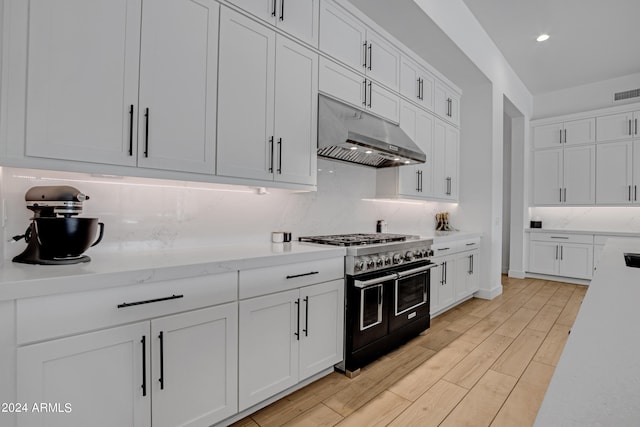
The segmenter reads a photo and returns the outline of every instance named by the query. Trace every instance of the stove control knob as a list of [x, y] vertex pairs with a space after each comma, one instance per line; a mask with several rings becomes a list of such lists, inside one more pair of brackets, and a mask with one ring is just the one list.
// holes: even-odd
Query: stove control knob
[[392, 261], [391, 257], [387, 255], [383, 255], [385, 256], [382, 256], [382, 259], [384, 266], [388, 266], [391, 265]]
[[374, 260], [369, 257], [364, 257], [363, 259], [365, 266], [365, 270], [369, 270], [373, 268], [374, 268], [375, 264]]
[[373, 262], [375, 263], [375, 267], [377, 267], [378, 268], [383, 266], [384, 264], [384, 262], [382, 258], [375, 256], [373, 258]]
[[426, 256], [429, 257], [434, 256], [434, 251], [432, 249], [428, 249], [427, 251], [426, 249]]
[[419, 259], [423, 257], [423, 250], [419, 249], [414, 251], [414, 257], [417, 259]]
[[363, 271], [365, 266], [365, 265], [362, 259], [356, 258], [354, 262], [354, 267], [355, 271]]
[[402, 262], [402, 258], [401, 258], [400, 254], [396, 253], [394, 253], [392, 257], [392, 260], [393, 264], [400, 264]]
[[407, 251], [405, 254], [404, 259], [407, 261], [412, 261], [414, 258], [414, 252], [410, 251]]

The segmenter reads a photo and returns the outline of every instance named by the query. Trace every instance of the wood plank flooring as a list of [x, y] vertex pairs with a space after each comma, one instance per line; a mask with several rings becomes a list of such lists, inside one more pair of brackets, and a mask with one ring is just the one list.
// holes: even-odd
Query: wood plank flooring
[[236, 423], [235, 427], [306, 426], [417, 426], [532, 426], [587, 289], [586, 286], [532, 279], [519, 280], [503, 276], [503, 294], [491, 301], [472, 299], [432, 320], [431, 328], [405, 345], [364, 368], [360, 376], [350, 379], [336, 372], [282, 399]]

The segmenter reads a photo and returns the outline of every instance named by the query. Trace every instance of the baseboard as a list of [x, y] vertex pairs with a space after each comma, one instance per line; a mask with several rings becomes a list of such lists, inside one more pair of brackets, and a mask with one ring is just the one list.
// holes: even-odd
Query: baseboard
[[485, 289], [481, 289], [474, 294], [474, 297], [482, 299], [491, 300], [502, 294], [503, 289], [501, 284], [500, 286], [500, 284], [495, 287], [491, 289], [487, 290]]
[[508, 276], [513, 278], [522, 279], [526, 278], [527, 277], [524, 271], [513, 270], [509, 270], [508, 272]]
[[548, 275], [532, 273], [526, 272], [526, 278], [532, 278], [567, 283], [582, 285], [589, 285], [592, 280], [574, 278], [561, 276]]

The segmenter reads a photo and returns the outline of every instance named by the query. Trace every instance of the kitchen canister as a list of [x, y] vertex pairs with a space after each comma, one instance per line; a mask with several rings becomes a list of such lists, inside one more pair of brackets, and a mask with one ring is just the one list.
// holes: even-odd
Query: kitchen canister
[[276, 232], [272, 232], [272, 242], [274, 243], [278, 243], [291, 242], [291, 232], [282, 231], [278, 231]]

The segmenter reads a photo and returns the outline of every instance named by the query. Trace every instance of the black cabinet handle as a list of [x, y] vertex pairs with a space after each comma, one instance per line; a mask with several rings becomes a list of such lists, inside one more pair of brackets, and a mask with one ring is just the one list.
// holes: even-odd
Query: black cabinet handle
[[282, 138], [279, 138], [278, 141], [278, 160], [279, 160], [278, 164], [278, 168], [277, 170], [278, 174], [282, 174]]
[[293, 275], [288, 275], [287, 274], [286, 279], [290, 279], [307, 276], [318, 274], [320, 273], [317, 271], [311, 271], [311, 272], [299, 274]]
[[295, 335], [297, 340], [299, 341], [300, 339], [300, 299], [298, 298], [295, 302], [295, 303], [297, 307], [297, 321], [296, 332], [293, 334]]
[[420, 190], [420, 171], [416, 171], [416, 191], [419, 192]]
[[550, 238], [555, 239], [563, 239], [567, 240], [570, 238], [566, 236], [550, 236]]
[[566, 145], [567, 141], [567, 129], [564, 129], [564, 142]]
[[142, 395], [145, 396], [147, 395], [146, 371], [146, 336], [143, 335], [141, 340], [142, 348], [142, 387], [141, 385], [142, 391]]
[[635, 133], [637, 136], [638, 132], [638, 120], [636, 117], [635, 122]]
[[445, 285], [447, 283], [448, 263], [446, 262], [444, 262], [444, 281]]
[[469, 275], [473, 273], [473, 255], [469, 255], [469, 268], [468, 273]]
[[628, 185], [628, 200], [630, 201], [632, 200], [631, 195], [631, 185]]
[[563, 246], [560, 246], [560, 260], [563, 260]]
[[274, 18], [276, 15], [276, 0], [273, 0], [272, 3], [272, 12], [271, 14]]
[[363, 82], [364, 93], [364, 97], [363, 106], [365, 106], [366, 108], [367, 102], [367, 81], [366, 78]]
[[560, 194], [559, 192], [560, 195], [559, 198], [559, 202], [562, 202], [562, 188], [560, 188], [559, 190]]
[[369, 92], [368, 107], [371, 108], [372, 104], [372, 81], [369, 81], [368, 84]]
[[441, 278], [440, 282], [443, 287], [445, 280], [445, 275], [444, 277], [445, 271], [445, 264], [444, 261], [441, 265]]
[[632, 121], [630, 118], [628, 122], [629, 126], [629, 135], [632, 135]]
[[133, 131], [134, 115], [133, 117], [134, 111], [134, 105], [132, 104], [130, 105], [129, 114], [130, 123], [129, 132], [129, 156], [133, 156]]
[[309, 309], [309, 298], [307, 295], [304, 299], [305, 305], [305, 329], [303, 329], [305, 336], [308, 336], [308, 329]]
[[634, 201], [637, 201], [637, 185], [634, 185]]
[[369, 57], [368, 70], [371, 70], [372, 68], [372, 45], [370, 42], [368, 47]]
[[144, 157], [146, 158], [148, 157], [149, 141], [149, 108], [145, 108], [145, 144]]
[[566, 203], [567, 200], [566, 199], [567, 190], [565, 186], [564, 191], [564, 202]]
[[270, 150], [270, 161], [269, 172], [272, 173], [273, 173], [274, 155], [274, 136], [272, 136], [269, 138]]
[[279, 0], [281, 1], [281, 5], [280, 18], [279, 16], [280, 21], [283, 21], [284, 19], [284, 0]]
[[164, 340], [163, 333], [161, 330], [158, 337], [159, 338], [160, 352], [160, 379], [159, 377], [160, 389], [163, 390], [164, 388]]
[[422, 99], [420, 98], [421, 88], [421, 78], [418, 78], [417, 81], [417, 99]]
[[174, 293], [174, 295], [167, 297], [160, 298], [141, 301], [131, 302], [132, 303], [125, 302], [117, 305], [117, 308], [123, 308], [140, 305], [159, 302], [164, 301], [183, 298], [185, 296], [183, 295], [175, 295]]
[[562, 129], [560, 129], [559, 132], [559, 144], [562, 144]]
[[367, 66], [367, 46], [368, 44], [366, 40], [363, 44], [363, 66], [366, 70]]
[[557, 261], [558, 257], [558, 245], [556, 245], [556, 251], [555, 258]]

